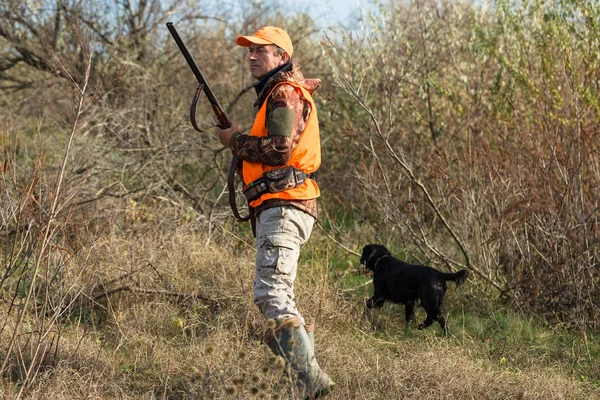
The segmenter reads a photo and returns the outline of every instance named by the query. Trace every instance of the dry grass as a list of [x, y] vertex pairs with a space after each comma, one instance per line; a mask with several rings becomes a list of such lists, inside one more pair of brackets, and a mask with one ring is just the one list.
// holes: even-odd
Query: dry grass
[[[145, 227], [134, 234], [108, 237], [91, 251], [86, 288], [112, 277], [126, 276], [112, 283], [107, 291], [120, 285], [199, 295], [197, 299], [125, 291], [99, 298], [95, 304], [82, 302], [81, 307], [61, 329], [61, 347], [55, 358], [48, 359], [27, 397], [33, 399], [151, 399], [160, 398], [171, 399], [288, 398], [286, 378], [265, 345], [260, 342], [264, 322], [252, 302], [253, 249], [239, 243], [205, 245], [207, 237], [183, 227], [167, 233]], [[472, 399], [581, 399], [600, 398], [597, 387], [579, 382], [558, 363], [554, 368], [531, 365], [518, 369], [488, 358], [474, 341], [440, 337], [436, 329], [430, 329], [416, 337], [403, 333], [401, 321], [389, 322], [385, 331], [374, 330], [360, 319], [363, 302], [343, 297], [335, 280], [327, 278], [324, 258], [302, 263], [297, 286], [300, 307], [307, 317], [317, 322], [316, 346], [320, 363], [338, 384], [330, 399], [438, 399], [443, 398]], [[5, 380], [0, 387], [5, 399], [15, 398], [18, 389]], [[324, 240], [317, 232], [311, 246], [319, 243], [320, 250]], [[7, 338], [1, 337], [3, 348]]]
[[[404, 327], [397, 307], [383, 308], [374, 327], [361, 320], [362, 306], [371, 286], [355, 274], [356, 261], [317, 229], [302, 258], [296, 289], [299, 305], [307, 320], [317, 323], [316, 346], [320, 364], [339, 385], [327, 399], [588, 399], [600, 398], [598, 326], [599, 186], [597, 67], [598, 25], [576, 25], [581, 14], [600, 15], [587, 7], [540, 14], [536, 1], [481, 14], [478, 6], [433, 2], [391, 3], [380, 35], [327, 46], [334, 71], [327, 70], [318, 42], [307, 42], [316, 51], [308, 63], [324, 81], [323, 97], [317, 98], [323, 130], [323, 200], [338, 209], [324, 209], [321, 220], [330, 234], [350, 249], [375, 241], [389, 243], [395, 250], [445, 268], [469, 267], [474, 279], [447, 296], [453, 337], [442, 339], [436, 326], [422, 332]], [[254, 251], [247, 227], [233, 226], [223, 195], [226, 153], [210, 135], [191, 136], [184, 120], [184, 93], [193, 91], [185, 65], [174, 67], [175, 47], [152, 41], [159, 57], [153, 57], [124, 40], [118, 53], [99, 31], [86, 37], [83, 20], [65, 28], [48, 15], [49, 27], [66, 29], [65, 37], [48, 44], [39, 34], [22, 43], [40, 20], [24, 8], [6, 11], [19, 46], [4, 43], [6, 54], [38, 55], [54, 73], [15, 68], [10, 74], [35, 78], [41, 85], [0, 99], [7, 109], [1, 137], [4, 155], [0, 186], [0, 228], [2, 272], [0, 282], [0, 397], [8, 399], [204, 399], [289, 398], [290, 385], [278, 362], [261, 342], [264, 321], [251, 301]], [[237, 56], [225, 50], [234, 43], [210, 25], [189, 25], [189, 34], [207, 32], [216, 39], [201, 42], [204, 65], [225, 83], [218, 86], [239, 122], [252, 122], [252, 110], [238, 96], [248, 92], [238, 82]], [[42, 99], [39, 110], [17, 105], [30, 97]], [[534, 323], [532, 314], [554, 324], [554, 330]], [[121, 68], [133, 59], [140, 61], [125, 77]], [[243, 21], [244, 30], [260, 21]], [[157, 34], [156, 21], [146, 37]], [[132, 9], [125, 19], [138, 20]]]

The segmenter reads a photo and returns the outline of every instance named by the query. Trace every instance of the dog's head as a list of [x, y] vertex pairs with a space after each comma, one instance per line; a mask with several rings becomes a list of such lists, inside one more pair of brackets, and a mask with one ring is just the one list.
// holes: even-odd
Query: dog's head
[[388, 249], [384, 246], [379, 244], [370, 244], [363, 247], [360, 263], [364, 266], [365, 272], [366, 273], [374, 270], [375, 264], [377, 260], [384, 256], [392, 256]]

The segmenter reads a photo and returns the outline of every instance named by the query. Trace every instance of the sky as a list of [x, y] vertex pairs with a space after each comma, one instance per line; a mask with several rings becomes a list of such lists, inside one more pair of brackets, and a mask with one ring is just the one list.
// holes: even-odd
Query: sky
[[355, 21], [360, 17], [361, 10], [367, 10], [375, 8], [370, 0], [279, 0], [285, 7], [299, 12], [306, 11], [313, 16], [314, 20], [321, 28], [325, 28], [330, 25], [335, 24], [340, 24], [345, 25], [350, 24]]

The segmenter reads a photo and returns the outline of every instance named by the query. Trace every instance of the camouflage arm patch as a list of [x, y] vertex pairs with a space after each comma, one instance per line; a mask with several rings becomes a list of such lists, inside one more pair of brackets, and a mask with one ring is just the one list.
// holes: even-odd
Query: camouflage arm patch
[[274, 136], [281, 136], [291, 138], [295, 130], [296, 112], [292, 109], [284, 107], [273, 108], [270, 114], [267, 124], [267, 130], [269, 135]]

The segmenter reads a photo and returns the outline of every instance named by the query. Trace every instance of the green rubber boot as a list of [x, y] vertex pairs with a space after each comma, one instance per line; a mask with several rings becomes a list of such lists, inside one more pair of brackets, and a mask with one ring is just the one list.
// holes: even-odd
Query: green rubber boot
[[305, 329], [309, 338], [309, 340], [314, 352], [315, 347], [314, 346], [314, 336], [315, 324], [311, 323], [312, 324], [307, 324], [305, 325]]
[[[317, 360], [316, 359], [315, 338], [315, 332], [314, 334], [315, 328], [315, 324], [311, 323], [304, 326], [308, 337], [309, 338], [309, 342], [313, 350], [314, 356], [314, 361], [317, 366], [318, 366]], [[331, 381], [331, 385], [335, 385], [333, 381]]]
[[334, 383], [326, 373], [322, 371], [317, 362], [314, 353], [314, 348], [310, 338], [301, 322], [295, 318], [291, 318], [285, 320], [277, 326], [267, 343], [271, 349], [275, 354], [283, 357], [288, 365], [297, 373], [297, 386], [301, 399], [315, 399], [328, 393], [332, 390]]

